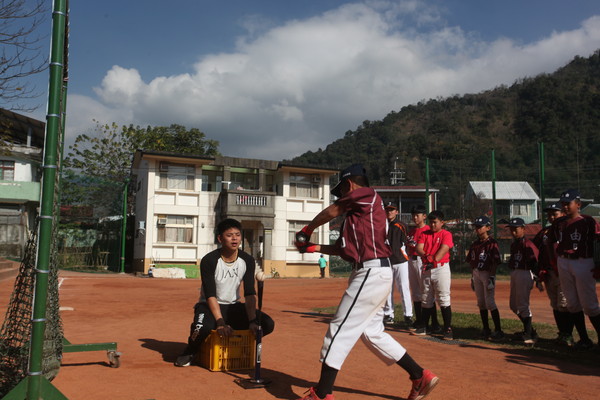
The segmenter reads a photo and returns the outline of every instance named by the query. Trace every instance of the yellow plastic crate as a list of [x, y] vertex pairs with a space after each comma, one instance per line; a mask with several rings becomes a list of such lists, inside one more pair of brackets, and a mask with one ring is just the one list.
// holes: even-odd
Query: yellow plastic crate
[[199, 356], [199, 364], [204, 367], [212, 371], [223, 371], [252, 369], [255, 365], [255, 353], [256, 347], [254, 334], [249, 330], [243, 330], [235, 331], [231, 336], [221, 338], [214, 329], [203, 343], [201, 349]]

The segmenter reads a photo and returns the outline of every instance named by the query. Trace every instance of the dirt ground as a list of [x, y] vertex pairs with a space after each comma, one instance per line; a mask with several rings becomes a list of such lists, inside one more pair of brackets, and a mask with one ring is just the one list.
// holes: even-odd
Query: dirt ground
[[[194, 304], [198, 297], [199, 281], [133, 277], [128, 275], [104, 275], [61, 273], [60, 300], [62, 307], [73, 308], [62, 312], [65, 335], [72, 343], [116, 342], [121, 353], [121, 368], [109, 368], [105, 352], [69, 353], [64, 355], [63, 365], [53, 384], [70, 399], [151, 399], [162, 400], [200, 398], [205, 400], [298, 399], [318, 378], [320, 369], [319, 352], [327, 326], [327, 317], [314, 313], [314, 307], [336, 306], [346, 286], [346, 279], [274, 279], [265, 281], [264, 310], [276, 320], [275, 332], [263, 340], [263, 376], [274, 381], [266, 389], [245, 389], [234, 383], [235, 377], [248, 378], [252, 371], [233, 373], [211, 372], [200, 367], [177, 368], [173, 366], [174, 359], [184, 348]], [[572, 399], [597, 399], [600, 388], [600, 359], [597, 367], [578, 365], [576, 355], [565, 361], [530, 355], [526, 349], [506, 349], [484, 344], [437, 342], [396, 330], [389, 331], [421, 365], [434, 371], [440, 378], [440, 384], [427, 399]], [[335, 395], [337, 400], [374, 399], [405, 399], [411, 385], [406, 373], [397, 366], [386, 366], [359, 341], [344, 364], [336, 382]], [[454, 280], [452, 284], [452, 310], [477, 313], [475, 302], [467, 280]], [[552, 323], [552, 315], [545, 294], [533, 290], [531, 296], [534, 321]], [[508, 308], [508, 281], [499, 281], [497, 298], [502, 318], [515, 318]], [[0, 309], [3, 317], [12, 290], [13, 279], [0, 280]]]

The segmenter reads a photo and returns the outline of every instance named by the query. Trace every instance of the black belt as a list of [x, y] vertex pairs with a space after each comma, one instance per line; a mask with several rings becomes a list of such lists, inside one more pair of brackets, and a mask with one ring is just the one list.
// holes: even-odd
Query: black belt
[[389, 258], [377, 258], [358, 263], [356, 263], [355, 266], [356, 269], [359, 270], [363, 268], [371, 268], [386, 267], [390, 267], [391, 265]]
[[560, 257], [568, 259], [577, 259], [582, 258], [579, 255], [575, 254], [562, 254], [564, 255], [560, 255]]
[[409, 257], [413, 260], [416, 260], [420, 257], [418, 255], [414, 255]]

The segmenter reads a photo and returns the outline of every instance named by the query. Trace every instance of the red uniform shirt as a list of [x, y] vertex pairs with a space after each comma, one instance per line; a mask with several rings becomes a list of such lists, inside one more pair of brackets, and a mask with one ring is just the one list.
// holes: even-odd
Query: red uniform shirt
[[424, 226], [420, 228], [414, 227], [409, 231], [408, 238], [407, 248], [409, 257], [410, 256], [417, 256], [416, 248], [417, 242], [418, 239], [422, 232], [429, 230], [431, 228], [427, 225], [424, 225]]
[[538, 257], [538, 249], [528, 238], [515, 239], [511, 244], [511, 256], [508, 265], [510, 269], [521, 269], [530, 270], [535, 269]]
[[[417, 240], [417, 244], [425, 244], [423, 249], [425, 253], [434, 256], [443, 244], [447, 245], [451, 249], [453, 246], [452, 234], [448, 231], [442, 228], [439, 232], [434, 232], [430, 229], [428, 230], [422, 231]], [[450, 252], [448, 251], [438, 263], [446, 263], [450, 261]]]
[[484, 270], [490, 270], [493, 265], [497, 265], [501, 262], [498, 244], [493, 238], [489, 237], [485, 240], [476, 240], [471, 246], [467, 256], [467, 259], [473, 269]]
[[371, 187], [362, 187], [351, 192], [335, 202], [346, 214], [341, 230], [341, 235], [336, 244], [340, 250], [340, 257], [349, 262], [358, 263], [377, 258], [387, 258], [392, 254], [391, 249], [387, 243], [387, 218], [381, 197]]
[[553, 242], [559, 242], [556, 251], [558, 256], [562, 256], [584, 258], [592, 258], [594, 249], [593, 243], [600, 235], [600, 224], [594, 220], [591, 216], [585, 215], [581, 215], [573, 220], [567, 216], [561, 217], [554, 221], [550, 230], [549, 239]]
[[539, 253], [538, 258], [538, 262], [540, 269], [547, 270], [553, 270], [558, 273], [557, 264], [557, 258], [555, 249], [556, 245], [555, 243], [551, 243], [549, 239], [549, 234], [551, 227], [547, 227], [540, 230], [533, 240], [533, 242], [538, 249]]

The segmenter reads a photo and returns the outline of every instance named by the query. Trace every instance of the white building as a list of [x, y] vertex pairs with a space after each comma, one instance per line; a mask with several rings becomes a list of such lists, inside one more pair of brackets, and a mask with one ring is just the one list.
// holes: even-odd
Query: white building
[[0, 109], [0, 257], [21, 258], [28, 237], [27, 232], [33, 229], [40, 197], [40, 169], [45, 132], [45, 123], [4, 109]]
[[[293, 245], [294, 234], [331, 203], [329, 179], [337, 170], [288, 165], [275, 161], [218, 156], [214, 157], [186, 155], [140, 150], [134, 155], [132, 184], [136, 193], [135, 207], [136, 223], [133, 270], [147, 272], [151, 264], [180, 266], [192, 271], [197, 271], [200, 258], [218, 247], [215, 231], [218, 222], [226, 218], [235, 218], [243, 224], [243, 250], [251, 254], [267, 273], [277, 272], [281, 276], [319, 276], [317, 262], [320, 254], [300, 254]], [[318, 243], [329, 243], [329, 230], [326, 224], [316, 231], [311, 239]]]
[[[515, 217], [521, 218], [528, 224], [538, 219], [538, 203], [540, 200], [537, 194], [528, 182], [522, 181], [496, 181], [496, 204], [497, 216], [496, 220], [504, 219], [508, 220]], [[488, 209], [487, 211], [491, 214], [493, 194], [492, 181], [471, 181], [468, 186], [466, 195], [465, 202], [472, 205], [478, 201], [484, 203]]]

